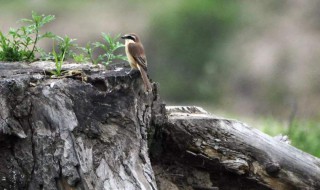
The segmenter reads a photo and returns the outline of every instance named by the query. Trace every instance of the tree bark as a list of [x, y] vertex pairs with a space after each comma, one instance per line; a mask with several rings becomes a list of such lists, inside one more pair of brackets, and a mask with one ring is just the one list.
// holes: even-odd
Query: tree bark
[[294, 189], [320, 189], [320, 160], [289, 145], [249, 127], [240, 122], [217, 117], [197, 107], [167, 107], [161, 102], [157, 86], [154, 84], [152, 93], [146, 93], [139, 72], [126, 73], [129, 69], [116, 65], [108, 70], [93, 65], [83, 64], [63, 64], [63, 77], [53, 77], [50, 73], [54, 68], [54, 62], [37, 62], [32, 64], [16, 63], [0, 63], [0, 189], [64, 190], [75, 189], [79, 190], [96, 189], [158, 189], [162, 190], [187, 189]]
[[44, 63], [38, 62], [30, 65], [15, 63], [1, 63], [0, 100], [1, 109], [0, 116], [0, 141], [1, 146], [0, 167], [0, 189], [48, 189], [52, 190], [73, 189], [157, 189], [148, 153], [147, 140], [147, 132], [151, 117], [151, 106], [154, 94], [145, 94], [138, 72], [127, 76], [125, 69], [108, 71], [99, 69], [88, 65], [66, 64], [63, 69], [68, 71], [62, 78], [52, 78], [48, 74], [54, 67], [53, 63]]
[[[158, 186], [164, 178], [170, 184], [183, 189], [210, 189], [214, 188], [225, 189], [274, 189], [279, 190], [302, 189], [320, 189], [320, 160], [300, 150], [277, 138], [273, 138], [236, 120], [225, 119], [210, 114], [200, 108], [194, 107], [181, 107], [167, 106], [168, 120], [159, 127], [158, 139], [154, 144], [153, 159], [153, 164], [158, 182]], [[198, 177], [193, 177], [198, 173]]]

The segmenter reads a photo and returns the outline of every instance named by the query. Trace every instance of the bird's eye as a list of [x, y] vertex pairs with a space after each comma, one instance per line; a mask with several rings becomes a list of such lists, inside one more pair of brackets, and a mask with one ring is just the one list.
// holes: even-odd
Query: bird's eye
[[128, 38], [134, 41], [135, 41], [135, 38], [132, 36], [128, 36]]

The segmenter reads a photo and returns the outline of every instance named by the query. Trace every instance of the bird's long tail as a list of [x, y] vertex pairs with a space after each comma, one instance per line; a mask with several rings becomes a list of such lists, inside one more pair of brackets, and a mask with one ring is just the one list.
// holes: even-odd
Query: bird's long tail
[[145, 88], [145, 89], [147, 92], [152, 91], [152, 87], [146, 72], [143, 68], [138, 65], [137, 65], [139, 70], [141, 74], [141, 78], [142, 77]]

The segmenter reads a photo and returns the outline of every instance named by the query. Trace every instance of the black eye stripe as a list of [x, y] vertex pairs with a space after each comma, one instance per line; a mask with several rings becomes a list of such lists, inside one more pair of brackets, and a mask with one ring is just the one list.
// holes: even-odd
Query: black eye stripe
[[135, 38], [132, 36], [128, 36], [128, 38], [134, 41], [135, 41]]

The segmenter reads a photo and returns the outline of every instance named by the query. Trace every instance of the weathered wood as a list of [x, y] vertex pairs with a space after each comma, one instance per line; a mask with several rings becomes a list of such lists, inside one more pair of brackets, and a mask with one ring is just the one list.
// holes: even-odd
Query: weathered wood
[[[116, 65], [109, 70], [88, 64], [64, 64], [64, 77], [52, 77], [49, 72], [55, 67], [53, 62], [37, 62], [32, 64], [18, 63], [0, 63], [0, 189], [38, 189], [59, 190], [74, 189], [81, 190], [94, 189], [98, 190], [119, 189], [149, 189], [172, 190], [181, 189], [194, 190], [241, 189], [251, 190], [284, 189], [320, 189], [320, 160], [283, 142], [284, 138], [273, 138], [238, 121], [225, 119], [212, 115], [198, 107], [172, 107], [162, 104], [155, 85], [152, 93], [146, 94], [139, 72], [134, 72], [129, 75], [124, 71], [130, 71]], [[148, 147], [151, 153], [151, 162], [149, 156]]]
[[[320, 160], [291, 146], [284, 142], [280, 141], [265, 134], [238, 121], [221, 118], [210, 114], [201, 109], [194, 107], [171, 107], [167, 107], [168, 117], [167, 123], [162, 126], [162, 132], [161, 137], [163, 150], [154, 161], [154, 165], [159, 162], [160, 169], [154, 171], [159, 179], [159, 171], [165, 170], [165, 163], [171, 163], [170, 166], [174, 165], [179, 168], [192, 168], [206, 172], [211, 175], [211, 179], [216, 179], [216, 176], [223, 173], [225, 179], [212, 180], [210, 184], [203, 188], [209, 188], [214, 186], [214, 183], [222, 189], [275, 189], [279, 190], [298, 189], [320, 189]], [[185, 188], [191, 186], [184, 181], [180, 182], [171, 176], [165, 178], [172, 183]]]
[[77, 189], [157, 189], [148, 153], [147, 140], [147, 132], [151, 118], [151, 105], [154, 98], [154, 94], [145, 94], [138, 71], [127, 76], [128, 69], [107, 70], [98, 68], [92, 65], [70, 64], [65, 64], [63, 69], [71, 71], [61, 78], [53, 78], [48, 75], [49, 71], [53, 69], [55, 63], [40, 62], [29, 65], [20, 63], [0, 63], [0, 106], [0, 189], [46, 189], [50, 190]]

